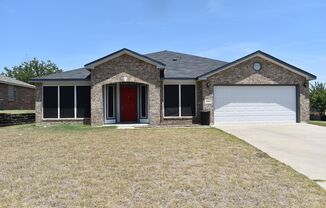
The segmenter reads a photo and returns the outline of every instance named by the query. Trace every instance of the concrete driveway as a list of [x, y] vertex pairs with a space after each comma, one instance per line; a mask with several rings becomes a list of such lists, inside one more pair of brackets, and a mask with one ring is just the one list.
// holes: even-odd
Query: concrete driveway
[[272, 157], [290, 166], [294, 169], [320, 184], [326, 190], [326, 127], [322, 127], [308, 124], [248, 124], [242, 125], [221, 125], [216, 127], [240, 138], [268, 154]]

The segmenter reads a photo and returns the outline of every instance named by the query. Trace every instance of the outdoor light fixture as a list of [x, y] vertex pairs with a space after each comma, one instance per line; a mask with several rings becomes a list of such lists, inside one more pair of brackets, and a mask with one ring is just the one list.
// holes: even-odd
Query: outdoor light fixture
[[211, 82], [207, 81], [206, 86], [209, 87], [210, 87], [210, 83]]

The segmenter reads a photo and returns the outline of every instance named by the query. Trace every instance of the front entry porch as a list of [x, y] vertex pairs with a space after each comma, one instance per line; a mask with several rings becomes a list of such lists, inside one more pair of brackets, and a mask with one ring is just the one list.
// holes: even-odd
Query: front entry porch
[[148, 86], [144, 84], [131, 82], [129, 83], [116, 83], [112, 84], [104, 85], [103, 89], [104, 99], [104, 124], [149, 124], [148, 113]]

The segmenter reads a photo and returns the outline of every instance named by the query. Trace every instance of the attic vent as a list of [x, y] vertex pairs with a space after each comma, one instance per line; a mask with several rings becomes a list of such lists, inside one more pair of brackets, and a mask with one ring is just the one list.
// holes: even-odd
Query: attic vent
[[176, 60], [181, 59], [181, 56], [177, 56], [179, 57], [176, 57], [171, 60], [176, 61], [178, 61]]

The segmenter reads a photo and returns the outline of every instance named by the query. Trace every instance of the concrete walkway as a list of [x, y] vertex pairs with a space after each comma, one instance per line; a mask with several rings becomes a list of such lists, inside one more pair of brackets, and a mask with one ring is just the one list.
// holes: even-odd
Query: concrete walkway
[[326, 127], [322, 127], [308, 124], [248, 124], [242, 125], [220, 125], [216, 127], [240, 138], [268, 154], [272, 157], [290, 166], [294, 169], [315, 181], [325, 189], [326, 189]]

